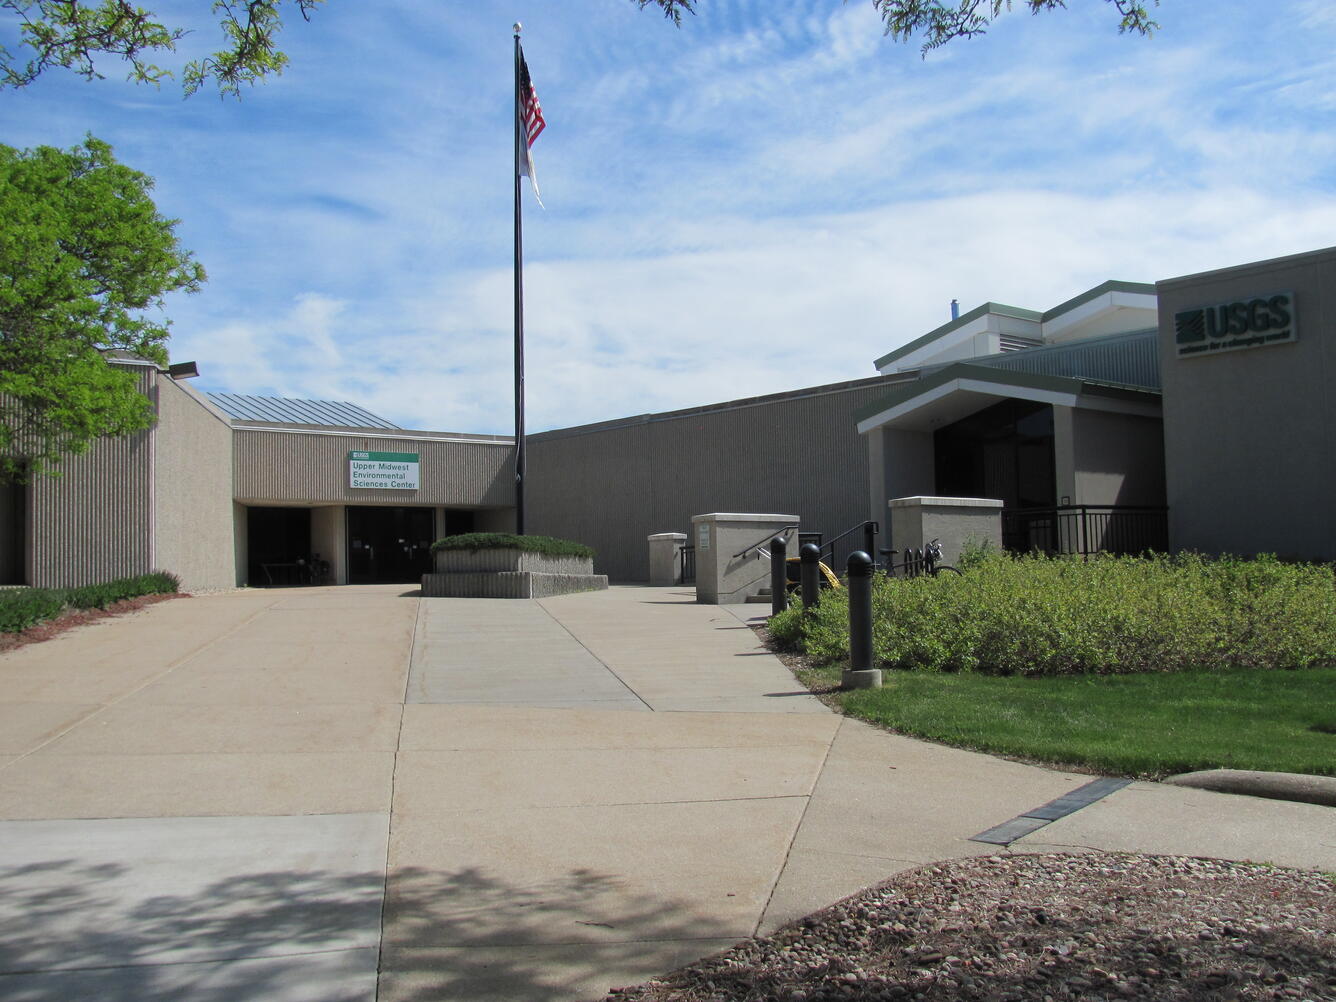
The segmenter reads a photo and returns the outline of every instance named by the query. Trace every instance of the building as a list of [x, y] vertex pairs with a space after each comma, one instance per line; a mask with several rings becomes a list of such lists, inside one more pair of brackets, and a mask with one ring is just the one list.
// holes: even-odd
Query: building
[[[1156, 513], [1171, 548], [1336, 560], [1336, 516], [1328, 502], [1336, 476], [1336, 269], [1336, 248], [1148, 284], [1109, 281], [1045, 312], [986, 303], [876, 360], [878, 376], [666, 413], [643, 415], [529, 436], [527, 486], [528, 531], [576, 539], [596, 547], [596, 570], [620, 581], [648, 578], [647, 535], [689, 529], [691, 516], [710, 511], [784, 511], [830, 538], [868, 520], [885, 522], [890, 498], [919, 495], [991, 497], [1004, 501], [1012, 546], [1061, 545], [1063, 510]], [[0, 584], [69, 585], [161, 568], [178, 573], [190, 589], [322, 581], [412, 581], [426, 568], [429, 541], [454, 532], [513, 528], [513, 442], [509, 438], [400, 429], [352, 405], [202, 393], [155, 365], [118, 359], [135, 367], [159, 417], [154, 428], [69, 459], [61, 479], [0, 487]], [[1104, 522], [1096, 543], [1117, 548], [1117, 537]]]

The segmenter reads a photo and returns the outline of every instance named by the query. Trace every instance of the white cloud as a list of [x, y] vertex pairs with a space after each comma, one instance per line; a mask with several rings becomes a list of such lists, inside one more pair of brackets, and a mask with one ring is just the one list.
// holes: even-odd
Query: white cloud
[[872, 359], [945, 321], [952, 297], [967, 309], [988, 298], [1043, 310], [1109, 277], [1145, 281], [1327, 245], [1336, 229], [1336, 134], [1330, 85], [1336, 29], [1329, 0], [1275, 0], [1263, 17], [1255, 0], [1224, 0], [1167, 26], [1152, 40], [1120, 38], [1104, 4], [1006, 20], [987, 36], [920, 59], [917, 46], [888, 42], [868, 2], [746, 0], [707, 4], [678, 31], [625, 0], [522, 0], [501, 20], [482, 5], [405, 2], [392, 18], [373, 5], [331, 5], [284, 35], [293, 65], [279, 83], [248, 92], [241, 104], [78, 81], [4, 98], [15, 122], [10, 143], [71, 145], [88, 129], [114, 143], [124, 160], [159, 177], [158, 200], [213, 276], [203, 295], [173, 303], [176, 356], [198, 359], [207, 388], [352, 400], [406, 426], [506, 433], [511, 419], [510, 17], [518, 16], [550, 126], [535, 150], [549, 210], [526, 210], [530, 427], [554, 427], [871, 375]]

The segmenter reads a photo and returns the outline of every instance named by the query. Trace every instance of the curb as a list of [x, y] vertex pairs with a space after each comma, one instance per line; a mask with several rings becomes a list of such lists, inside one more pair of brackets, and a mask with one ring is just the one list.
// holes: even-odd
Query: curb
[[1168, 777], [1162, 781], [1171, 785], [1272, 799], [1309, 803], [1323, 806], [1336, 807], [1336, 777], [1332, 777], [1276, 772], [1218, 769], [1186, 773]]

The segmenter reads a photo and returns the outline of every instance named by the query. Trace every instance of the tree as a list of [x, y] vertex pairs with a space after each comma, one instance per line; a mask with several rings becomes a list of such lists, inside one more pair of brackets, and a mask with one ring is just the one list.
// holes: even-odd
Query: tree
[[83, 144], [67, 151], [46, 147], [22, 151], [0, 145], [0, 363], [0, 479], [21, 479], [54, 471], [62, 455], [83, 452], [100, 436], [129, 434], [147, 427], [154, 421], [151, 403], [138, 389], [134, 371], [108, 365], [106, 352], [118, 350], [165, 365], [169, 320], [149, 315], [170, 291], [196, 292], [206, 277], [203, 268], [176, 241], [174, 220], [162, 218], [151, 198], [152, 178], [116, 162], [110, 146], [88, 135]]
[[[886, 24], [886, 33], [903, 42], [921, 34], [924, 38], [922, 49], [924, 53], [957, 38], [968, 38], [984, 34], [994, 19], [1013, 6], [1012, 0], [912, 0], [871, 0]], [[1149, 35], [1160, 26], [1151, 19], [1145, 3], [1140, 0], [1105, 0], [1114, 6], [1121, 17], [1120, 31]], [[659, 6], [668, 18], [680, 25], [682, 13], [694, 13], [694, 0], [634, 0], [641, 9], [651, 5]], [[1066, 7], [1066, 0], [1016, 0], [1017, 4], [1028, 8], [1034, 13]], [[1160, 0], [1150, 0], [1157, 7]]]
[[[1012, 8], [1012, 0], [966, 0], [945, 4], [938, 0], [874, 0], [874, 5], [881, 14], [886, 25], [886, 32], [902, 42], [920, 34], [924, 37], [922, 48], [924, 53], [957, 38], [968, 38], [983, 34], [994, 19]], [[1151, 19], [1145, 4], [1139, 0], [1105, 0], [1113, 5], [1120, 16], [1120, 33], [1133, 32], [1148, 36], [1160, 26]], [[1065, 0], [1017, 0], [1034, 14], [1066, 6]], [[1160, 0], [1150, 0], [1157, 7]]]
[[[20, 88], [29, 84], [51, 67], [68, 68], [89, 80], [104, 78], [96, 69], [95, 57], [118, 56], [130, 64], [129, 80], [158, 84], [173, 73], [147, 60], [161, 52], [172, 51], [187, 31], [158, 22], [155, 14], [121, 0], [0, 0], [0, 10], [17, 18], [20, 42], [34, 53], [25, 64], [0, 46], [0, 87]], [[280, 75], [289, 58], [276, 48], [276, 34], [282, 29], [284, 0], [215, 0], [212, 7], [227, 43], [225, 47], [202, 60], [188, 62], [182, 71], [185, 96], [195, 93], [207, 80], [215, 80], [221, 93], [239, 97], [241, 83], [253, 84], [272, 73]], [[324, 0], [289, 0], [305, 20]]]

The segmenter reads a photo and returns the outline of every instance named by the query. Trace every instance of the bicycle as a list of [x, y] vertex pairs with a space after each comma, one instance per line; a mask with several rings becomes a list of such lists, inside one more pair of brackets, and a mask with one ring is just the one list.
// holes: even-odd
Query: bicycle
[[905, 550], [906, 560], [900, 564], [894, 564], [893, 556], [901, 551], [894, 549], [883, 549], [878, 552], [887, 556], [886, 573], [888, 577], [893, 577], [896, 569], [904, 570], [904, 577], [913, 577], [925, 574], [935, 577], [944, 572], [949, 572], [957, 576], [962, 576], [962, 571], [951, 565], [939, 563], [943, 556], [943, 548], [939, 539], [935, 538], [920, 551]]

